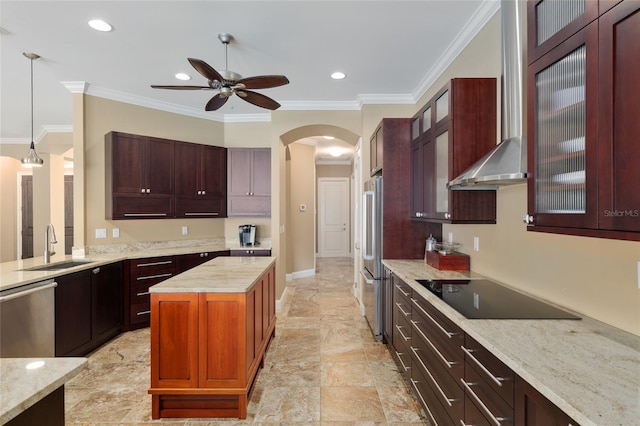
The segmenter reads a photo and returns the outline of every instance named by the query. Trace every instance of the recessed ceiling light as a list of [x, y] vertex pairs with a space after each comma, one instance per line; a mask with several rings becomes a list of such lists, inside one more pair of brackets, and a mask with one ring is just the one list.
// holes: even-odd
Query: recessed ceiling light
[[98, 31], [107, 32], [112, 30], [112, 26], [108, 23], [100, 19], [93, 19], [88, 22], [88, 25], [92, 28]]
[[338, 80], [343, 79], [346, 77], [346, 76], [347, 75], [342, 72], [335, 72], [331, 74], [331, 78]]
[[332, 147], [327, 150], [332, 157], [339, 157], [343, 154], [344, 150], [342, 148], [336, 147]]
[[175, 78], [181, 80], [186, 81], [191, 79], [191, 76], [185, 73], [177, 73], [176, 75], [175, 73]]
[[332, 136], [324, 135], [326, 136], [323, 136], [324, 139], [328, 140], [332, 140], [335, 138]]

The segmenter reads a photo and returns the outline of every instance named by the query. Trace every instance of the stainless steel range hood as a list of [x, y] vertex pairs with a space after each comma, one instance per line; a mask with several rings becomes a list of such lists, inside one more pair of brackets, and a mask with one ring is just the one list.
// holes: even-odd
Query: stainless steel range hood
[[523, 55], [526, 0], [501, 0], [501, 27], [502, 66], [504, 85], [502, 93], [502, 133], [504, 140], [467, 170], [447, 184], [448, 188], [454, 190], [470, 190], [497, 189], [501, 186], [525, 183], [527, 174], [527, 148], [526, 139], [523, 134]]

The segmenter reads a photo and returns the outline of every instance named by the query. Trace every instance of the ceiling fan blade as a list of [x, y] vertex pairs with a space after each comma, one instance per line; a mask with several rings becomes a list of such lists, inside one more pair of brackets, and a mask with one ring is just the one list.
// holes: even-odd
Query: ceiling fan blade
[[193, 67], [202, 75], [209, 80], [213, 81], [214, 80], [221, 82], [225, 79], [212, 67], [202, 60], [193, 58], [188, 58], [188, 60]]
[[261, 76], [257, 76], [244, 78], [237, 81], [236, 84], [243, 84], [245, 88], [250, 89], [259, 89], [270, 88], [284, 85], [290, 83], [286, 76], [280, 75], [263, 75]]
[[151, 85], [152, 88], [157, 89], [163, 89], [184, 90], [204, 90], [213, 89], [209, 86], [185, 86], [163, 85]]
[[242, 99], [250, 103], [260, 107], [272, 110], [278, 109], [281, 105], [274, 100], [266, 96], [259, 93], [250, 91], [242, 90], [236, 90], [236, 94]]
[[220, 93], [212, 97], [206, 105], [205, 107], [205, 111], [214, 111], [218, 109], [224, 105], [227, 101], [229, 99], [227, 95], [223, 97]]

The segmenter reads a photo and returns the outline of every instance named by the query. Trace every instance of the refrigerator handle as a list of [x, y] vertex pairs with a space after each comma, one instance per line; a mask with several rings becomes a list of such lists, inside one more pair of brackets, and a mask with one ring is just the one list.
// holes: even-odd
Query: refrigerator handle
[[[364, 228], [363, 237], [363, 256], [364, 260], [374, 260], [374, 250], [373, 243], [376, 239], [375, 231], [372, 227], [375, 222], [375, 206], [373, 205], [374, 199], [374, 191], [365, 191], [363, 194], [363, 230]], [[371, 223], [369, 223], [368, 218], [370, 213], [370, 217]]]
[[360, 271], [363, 277], [366, 284], [374, 284], [375, 279], [371, 273], [367, 270], [365, 269]]

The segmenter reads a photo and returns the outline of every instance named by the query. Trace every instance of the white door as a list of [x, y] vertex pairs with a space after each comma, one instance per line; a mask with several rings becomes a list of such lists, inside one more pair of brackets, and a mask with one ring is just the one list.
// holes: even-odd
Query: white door
[[350, 226], [349, 219], [349, 178], [318, 178], [319, 232], [319, 257], [345, 257], [349, 256], [349, 232]]

